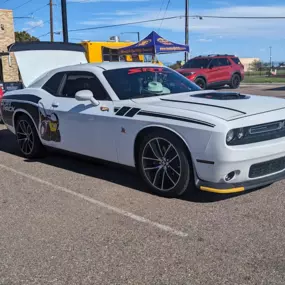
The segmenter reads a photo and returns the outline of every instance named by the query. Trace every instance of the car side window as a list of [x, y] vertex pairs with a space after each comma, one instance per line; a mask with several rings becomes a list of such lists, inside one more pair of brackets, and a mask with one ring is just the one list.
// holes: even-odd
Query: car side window
[[85, 72], [76, 71], [72, 72], [68, 72], [66, 75], [66, 79], [62, 89], [60, 93], [60, 97], [73, 98], [75, 98], [75, 94], [79, 91], [86, 90], [90, 90], [93, 94], [94, 98], [98, 100], [111, 100], [105, 89], [99, 80], [94, 74], [90, 72]]
[[58, 91], [64, 75], [66, 73], [62, 72], [60, 72], [54, 75], [43, 85], [42, 89], [55, 96], [58, 96]]
[[221, 66], [226, 66], [230, 65], [230, 64], [227, 58], [220, 58], [219, 61]]
[[217, 59], [213, 59], [210, 65], [213, 67], [219, 67], [220, 66], [219, 59], [215, 58]]

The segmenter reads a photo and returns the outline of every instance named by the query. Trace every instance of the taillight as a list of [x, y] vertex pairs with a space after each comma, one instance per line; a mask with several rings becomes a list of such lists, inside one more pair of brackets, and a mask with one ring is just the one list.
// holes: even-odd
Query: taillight
[[0, 88], [0, 103], [4, 95], [3, 87], [1, 85]]

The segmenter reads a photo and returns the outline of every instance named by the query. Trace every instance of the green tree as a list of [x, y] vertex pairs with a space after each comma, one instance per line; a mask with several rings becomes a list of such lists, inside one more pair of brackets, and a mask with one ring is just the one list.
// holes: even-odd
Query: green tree
[[30, 35], [30, 34], [25, 31], [21, 31], [19, 32], [15, 32], [15, 38], [16, 42], [27, 42], [38, 41], [36, 42], [40, 41], [39, 39], [35, 37]]
[[250, 64], [249, 68], [250, 66], [250, 70], [255, 71], [257, 71], [261, 69], [262, 67], [262, 62], [259, 60], [255, 60]]

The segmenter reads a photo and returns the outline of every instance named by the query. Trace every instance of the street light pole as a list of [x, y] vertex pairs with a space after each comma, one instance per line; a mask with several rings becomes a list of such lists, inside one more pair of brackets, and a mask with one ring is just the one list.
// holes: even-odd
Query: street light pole
[[68, 41], [68, 32], [67, 19], [67, 15], [66, 0], [61, 0], [62, 16], [62, 20], [63, 36], [63, 40], [66, 44]]
[[269, 47], [270, 51], [270, 68], [272, 68], [272, 47], [271, 46]]

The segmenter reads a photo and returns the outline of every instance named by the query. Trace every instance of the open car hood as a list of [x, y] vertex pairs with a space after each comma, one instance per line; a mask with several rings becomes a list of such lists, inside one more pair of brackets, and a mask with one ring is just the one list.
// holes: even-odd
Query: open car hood
[[27, 42], [23, 43], [16, 43], [9, 46], [8, 49], [9, 53], [12, 52], [15, 54], [16, 59], [20, 72], [24, 86], [27, 87], [35, 80], [40, 76], [49, 71], [58, 68], [71, 65], [87, 63], [84, 47], [79, 44], [67, 43], [62, 43], [58, 42], [54, 43], [50, 42]]

